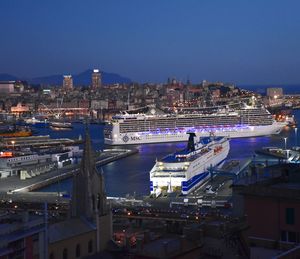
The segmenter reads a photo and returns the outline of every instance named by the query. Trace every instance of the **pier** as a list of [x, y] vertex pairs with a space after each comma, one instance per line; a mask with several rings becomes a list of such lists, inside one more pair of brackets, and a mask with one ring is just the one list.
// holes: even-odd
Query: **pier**
[[[32, 178], [24, 180], [20, 180], [19, 176], [14, 176], [6, 178], [0, 180], [0, 197], [5, 198], [10, 197], [10, 199], [17, 199], [40, 200], [44, 202], [48, 200], [52, 202], [57, 199], [58, 193], [53, 194], [45, 195], [41, 193], [33, 192], [34, 191], [57, 182], [64, 179], [71, 177], [79, 171], [80, 164], [74, 165], [59, 169], [55, 169], [44, 174], [38, 175]], [[96, 163], [99, 167], [109, 163], [129, 156], [138, 153], [138, 149], [104, 149], [96, 159]]]
[[82, 143], [82, 140], [78, 139], [61, 138], [57, 139], [53, 139], [48, 135], [44, 135], [40, 136], [20, 137], [1, 138], [0, 141], [0, 148], [12, 148], [23, 147], [21, 148], [28, 147], [37, 147], [47, 146], [68, 145], [77, 145]]

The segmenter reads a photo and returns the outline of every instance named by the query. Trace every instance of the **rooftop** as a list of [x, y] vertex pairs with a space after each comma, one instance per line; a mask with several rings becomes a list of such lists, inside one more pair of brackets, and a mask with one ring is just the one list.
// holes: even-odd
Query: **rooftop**
[[86, 220], [85, 220], [81, 218], [72, 218], [65, 221], [60, 222], [49, 226], [49, 242], [52, 243], [56, 242], [86, 233], [93, 231], [97, 228], [95, 226]]

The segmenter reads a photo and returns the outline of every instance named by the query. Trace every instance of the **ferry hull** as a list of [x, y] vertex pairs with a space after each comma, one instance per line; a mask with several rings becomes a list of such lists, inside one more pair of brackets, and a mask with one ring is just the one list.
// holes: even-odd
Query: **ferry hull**
[[[181, 162], [169, 163], [158, 161], [153, 168], [150, 173], [150, 193], [155, 195], [163, 190], [174, 191], [178, 191], [180, 190], [183, 195], [186, 195], [194, 190], [200, 186], [210, 178], [209, 168], [217, 165], [224, 161], [228, 155], [230, 148], [229, 141], [227, 140], [222, 143], [222, 151], [215, 153], [213, 145], [210, 151], [190, 163], [184, 177], [179, 177], [170, 172], [169, 178], [164, 175], [157, 175], [157, 171], [159, 172], [162, 167], [172, 171], [172, 167], [176, 172], [176, 168], [183, 166], [187, 162]], [[220, 144], [216, 144], [216, 146], [220, 146]]]

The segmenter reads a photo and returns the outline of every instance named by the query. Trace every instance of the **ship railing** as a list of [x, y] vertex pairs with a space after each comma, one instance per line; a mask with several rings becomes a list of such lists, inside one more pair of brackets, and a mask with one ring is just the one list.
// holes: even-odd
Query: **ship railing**
[[165, 168], [159, 169], [156, 171], [163, 172], [179, 172], [186, 171], [185, 167], [179, 167], [175, 168]]

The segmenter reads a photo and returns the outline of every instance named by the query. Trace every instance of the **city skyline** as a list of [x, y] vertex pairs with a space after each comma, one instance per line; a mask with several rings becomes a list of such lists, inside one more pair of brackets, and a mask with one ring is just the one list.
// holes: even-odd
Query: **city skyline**
[[104, 71], [114, 72], [138, 82], [165, 82], [169, 76], [184, 81], [188, 78], [193, 82], [199, 82], [203, 80], [232, 82], [238, 84], [300, 84], [300, 78], [297, 68], [300, 64], [300, 50], [298, 46], [300, 41], [300, 19], [297, 13], [300, 4], [295, 1], [230, 1], [182, 1], [148, 2], [132, 1], [128, 2], [114, 1], [107, 3], [103, 1], [89, 1], [88, 4], [77, 1], [55, 1], [39, 3], [32, 1], [21, 2], [15, 0], [7, 2], [1, 2], [0, 7], [3, 12], [3, 21], [0, 26], [3, 36], [0, 51], [0, 73], [7, 73], [24, 77], [35, 77], [60, 73], [75, 74], [92, 67], [97, 67]]

